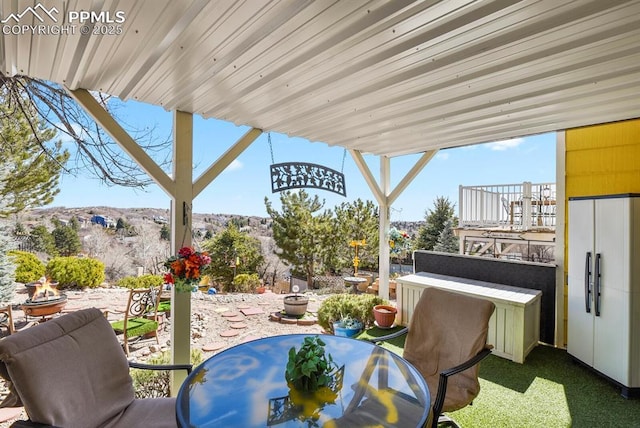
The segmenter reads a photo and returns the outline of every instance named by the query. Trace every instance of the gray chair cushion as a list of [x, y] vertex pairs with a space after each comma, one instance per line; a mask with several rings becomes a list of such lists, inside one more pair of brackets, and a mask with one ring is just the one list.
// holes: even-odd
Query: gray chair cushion
[[[134, 401], [134, 393], [127, 360], [109, 323], [98, 309], [86, 309], [51, 320], [0, 340], [0, 359], [4, 364], [15, 389], [31, 420], [35, 422], [69, 428], [82, 427], [118, 426], [118, 419], [129, 420], [128, 413], [142, 408], [144, 404], [127, 409]], [[174, 427], [176, 416], [172, 416]]]

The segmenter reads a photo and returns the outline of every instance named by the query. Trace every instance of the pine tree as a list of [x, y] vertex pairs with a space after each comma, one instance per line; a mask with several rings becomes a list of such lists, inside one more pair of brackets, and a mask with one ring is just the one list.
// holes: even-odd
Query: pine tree
[[5, 203], [3, 213], [16, 213], [30, 208], [42, 206], [51, 203], [54, 197], [59, 191], [58, 185], [60, 176], [70, 155], [68, 151], [62, 149], [61, 142], [51, 143], [56, 134], [55, 130], [46, 128], [43, 120], [38, 120], [32, 105], [30, 110], [25, 111], [17, 109], [15, 105], [7, 104], [0, 93], [0, 164], [5, 165], [12, 164], [12, 174], [3, 179], [3, 186], [1, 194]]
[[453, 231], [453, 223], [452, 219], [447, 219], [447, 220], [437, 242], [434, 247], [434, 250], [437, 251], [449, 253], [458, 253], [459, 249], [459, 240], [455, 235]]
[[34, 227], [29, 235], [31, 244], [33, 246], [33, 250], [36, 251], [45, 253], [50, 256], [54, 256], [58, 255], [58, 254], [53, 237], [44, 225], [39, 225]]
[[445, 226], [446, 220], [451, 220], [454, 228], [457, 226], [457, 219], [454, 215], [455, 207], [448, 198], [440, 196], [434, 202], [434, 210], [428, 210], [425, 217], [426, 225], [421, 227], [418, 232], [418, 236], [415, 245], [415, 249], [433, 250]]
[[230, 285], [234, 279], [234, 275], [243, 274], [252, 274], [256, 273], [259, 265], [263, 263], [264, 259], [262, 252], [260, 241], [256, 238], [250, 236], [245, 232], [240, 232], [234, 222], [229, 222], [226, 229], [220, 232], [212, 239], [203, 243], [203, 247], [209, 254], [212, 261], [203, 272], [209, 275], [215, 280], [222, 283], [226, 286]]
[[371, 201], [358, 199], [350, 203], [345, 202], [335, 207], [335, 223], [334, 230], [338, 232], [336, 238], [332, 241], [334, 249], [327, 253], [326, 265], [335, 271], [347, 267], [353, 268], [353, 260], [355, 253], [354, 247], [350, 246], [351, 241], [365, 241], [364, 245], [358, 247], [359, 269], [368, 269], [377, 270], [378, 266], [379, 246], [379, 215], [377, 206]]
[[171, 237], [171, 232], [169, 228], [165, 223], [161, 228], [160, 231], [160, 239], [163, 240], [170, 241]]
[[52, 232], [52, 234], [56, 249], [61, 256], [70, 256], [75, 255], [80, 252], [82, 248], [79, 237], [77, 232], [70, 227], [58, 223], [58, 225]]
[[266, 209], [272, 220], [273, 239], [280, 250], [277, 255], [284, 263], [292, 267], [292, 273], [305, 275], [307, 279], [307, 284], [310, 289], [313, 284], [313, 277], [325, 256], [335, 238], [336, 231], [333, 230], [330, 211], [319, 212], [324, 208], [324, 201], [320, 201], [317, 195], [312, 198], [306, 191], [300, 190], [299, 192], [283, 191], [280, 197], [282, 212], [275, 210], [269, 200], [265, 198]]
[[[14, 296], [16, 287], [14, 279], [15, 265], [12, 259], [7, 253], [14, 248], [13, 242], [9, 239], [10, 235], [9, 223], [3, 217], [0, 221], [0, 302], [10, 302]], [[2, 193], [3, 184], [9, 175], [10, 166], [6, 164], [0, 167], [0, 211], [5, 211], [7, 203]]]

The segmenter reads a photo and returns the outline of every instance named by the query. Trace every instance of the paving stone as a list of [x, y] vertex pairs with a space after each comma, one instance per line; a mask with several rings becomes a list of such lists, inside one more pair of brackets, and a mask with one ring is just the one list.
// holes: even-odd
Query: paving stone
[[240, 322], [233, 322], [235, 323], [230, 323], [229, 326], [233, 329], [243, 329], [248, 328], [248, 325], [244, 323]]
[[235, 316], [237, 317], [232, 317], [226, 318], [226, 320], [232, 323], [239, 322], [243, 322], [247, 319], [243, 316]]
[[228, 311], [221, 314], [221, 315], [226, 318], [242, 316], [242, 314], [238, 312]]
[[242, 313], [247, 316], [253, 315], [264, 314], [264, 312], [261, 308], [253, 307], [242, 308], [241, 311]]
[[241, 310], [243, 309], [247, 309], [251, 307], [250, 305], [242, 304], [237, 306], [237, 309]]
[[218, 307], [214, 309], [214, 312], [218, 313], [222, 313], [230, 311], [229, 310], [229, 308], [225, 307]]
[[220, 336], [223, 337], [232, 337], [237, 336], [239, 335], [239, 331], [236, 329], [230, 329], [232, 330], [227, 330], [220, 333]]
[[224, 342], [214, 342], [209, 344], [203, 345], [202, 350], [205, 352], [214, 352], [219, 350], [223, 348], [228, 345]]

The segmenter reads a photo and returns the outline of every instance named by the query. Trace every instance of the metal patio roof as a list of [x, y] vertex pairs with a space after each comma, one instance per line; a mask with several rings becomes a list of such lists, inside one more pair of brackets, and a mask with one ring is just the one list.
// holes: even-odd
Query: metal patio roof
[[[379, 155], [392, 156], [491, 141], [599, 123], [640, 117], [640, 1], [595, 0], [591, 1], [514, 1], [496, 0], [476, 1], [246, 0], [44, 1], [12, 1], [0, 2], [3, 31], [0, 40], [0, 70], [7, 75], [22, 74], [63, 84], [72, 89], [98, 90], [126, 100], [131, 99], [250, 126]], [[109, 19], [124, 17], [123, 23], [100, 23], [89, 29], [99, 31], [122, 30], [122, 34], [102, 35], [82, 34], [82, 23], [68, 21], [70, 11], [109, 12]], [[74, 34], [18, 34], [15, 26], [27, 24], [50, 28], [75, 25]]]

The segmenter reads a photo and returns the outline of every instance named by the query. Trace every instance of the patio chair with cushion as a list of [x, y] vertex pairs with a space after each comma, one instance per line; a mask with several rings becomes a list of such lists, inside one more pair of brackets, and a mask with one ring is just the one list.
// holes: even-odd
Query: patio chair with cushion
[[0, 342], [0, 375], [8, 381], [11, 393], [1, 405], [14, 407], [23, 405], [30, 421], [19, 421], [12, 425], [16, 427], [41, 426], [73, 427], [176, 427], [175, 410], [175, 398], [162, 397], [158, 398], [136, 399], [129, 367], [163, 370], [183, 369], [190, 373], [191, 365], [171, 365], [153, 366], [136, 363], [129, 363], [109, 323], [99, 309], [91, 308], [64, 315], [4, 338]]
[[8, 335], [15, 333], [15, 327], [12, 314], [12, 308], [10, 304], [9, 305], [1, 306], [0, 309], [0, 329], [5, 328]]
[[129, 356], [129, 343], [134, 339], [140, 339], [144, 337], [155, 337], [157, 343], [159, 343], [157, 331], [159, 327], [158, 314], [158, 309], [161, 291], [160, 287], [151, 287], [142, 289], [131, 289], [129, 295], [126, 310], [124, 314], [124, 319], [110, 323], [117, 335], [122, 335], [125, 354]]
[[376, 342], [382, 342], [406, 334], [403, 357], [414, 365], [426, 380], [430, 391], [433, 417], [432, 428], [436, 428], [439, 424], [457, 427], [454, 421], [442, 414], [460, 409], [470, 404], [480, 391], [480, 385], [478, 380], [479, 362], [491, 353], [491, 346], [487, 345], [488, 327], [489, 320], [495, 308], [492, 302], [477, 298], [434, 288], [426, 288], [416, 306], [409, 327], [389, 335], [370, 339]]

